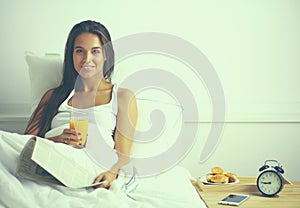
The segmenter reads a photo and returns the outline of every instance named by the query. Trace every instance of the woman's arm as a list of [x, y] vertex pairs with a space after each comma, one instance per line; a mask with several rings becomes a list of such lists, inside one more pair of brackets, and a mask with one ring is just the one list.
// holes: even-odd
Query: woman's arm
[[106, 181], [108, 182], [103, 184], [99, 187], [109, 188], [113, 180], [115, 180], [121, 167], [129, 163], [130, 159], [130, 154], [132, 142], [136, 126], [137, 120], [137, 107], [136, 100], [134, 94], [130, 91], [126, 89], [119, 89], [118, 94], [118, 110], [116, 130], [114, 135], [115, 147], [118, 157], [118, 161], [112, 166], [110, 170], [101, 174], [96, 178], [95, 182]]
[[[50, 89], [45, 93], [36, 109], [32, 115], [30, 120], [26, 128], [25, 133], [26, 134], [28, 134], [38, 136], [39, 130], [39, 125], [41, 118], [41, 116], [44, 110], [45, 106], [50, 99], [54, 91], [54, 89]], [[81, 147], [81, 135], [73, 129], [64, 129], [64, 131], [59, 135], [54, 137], [48, 138], [47, 139], [54, 141], [52, 142], [62, 143], [79, 147]]]
[[42, 113], [43, 113], [44, 109], [45, 106], [51, 97], [54, 91], [54, 89], [51, 89], [47, 91], [43, 96], [37, 107], [31, 116], [30, 120], [29, 121], [25, 131], [24, 134], [28, 134], [37, 136], [39, 131], [39, 125]]

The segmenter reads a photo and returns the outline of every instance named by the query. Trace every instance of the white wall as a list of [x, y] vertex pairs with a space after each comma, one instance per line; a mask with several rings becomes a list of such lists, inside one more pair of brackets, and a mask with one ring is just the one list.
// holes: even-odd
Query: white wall
[[225, 126], [221, 139], [216, 149], [207, 161], [201, 164], [195, 159], [199, 159], [200, 151], [203, 146], [203, 141], [207, 136], [209, 130], [210, 124], [206, 123], [200, 123], [201, 129], [200, 127], [199, 138], [203, 139], [197, 141], [189, 154], [181, 163], [184, 167], [189, 167], [194, 176], [204, 175], [210, 170], [212, 166], [217, 165], [228, 171], [231, 171], [243, 176], [255, 176], [259, 174], [258, 169], [262, 166], [264, 161], [268, 159], [276, 159], [282, 164], [285, 171], [285, 177], [291, 180], [300, 180], [299, 175], [299, 143], [300, 127], [299, 123], [259, 123], [255, 122], [237, 123], [232, 123], [228, 122]]
[[[86, 19], [93, 19], [103, 22], [109, 29], [114, 40], [130, 34], [141, 32], [161, 32], [175, 35], [189, 41], [201, 50], [213, 65], [222, 83], [226, 100], [226, 125], [220, 141], [214, 152], [206, 162], [202, 164], [196, 163], [211, 124], [209, 123], [211, 108], [208, 95], [204, 93], [204, 104], [199, 104], [205, 116], [200, 120], [201, 130], [198, 141], [192, 151], [182, 163], [190, 169], [195, 176], [206, 173], [213, 165], [217, 164], [242, 175], [255, 175], [257, 169], [266, 158], [275, 158], [282, 162], [290, 179], [300, 180], [299, 171], [299, 162], [294, 158], [299, 158], [300, 154], [296, 149], [299, 145], [300, 99], [300, 69], [299, 53], [300, 49], [300, 24], [299, 1], [293, 0], [240, 1], [236, 0], [220, 1], [187, 0], [176, 3], [169, 0], [161, 1], [155, 0], [146, 2], [137, 0], [113, 2], [109, 1], [89, 0], [78, 3], [74, 1], [36, 1], [32, 0], [24, 1], [0, 1], [0, 20], [1, 30], [0, 37], [1, 53], [0, 82], [1, 106], [0, 113], [4, 112], [4, 106], [14, 103], [27, 105], [30, 101], [30, 85], [24, 55], [24, 51], [32, 51], [38, 54], [50, 52], [62, 54], [67, 35], [72, 26], [79, 21]], [[129, 60], [123, 66], [140, 67]], [[121, 73], [126, 74], [126, 70], [120, 65]], [[148, 67], [153, 67], [152, 62], [147, 62]], [[201, 83], [199, 88], [206, 89]], [[177, 65], [176, 70], [181, 70]]]

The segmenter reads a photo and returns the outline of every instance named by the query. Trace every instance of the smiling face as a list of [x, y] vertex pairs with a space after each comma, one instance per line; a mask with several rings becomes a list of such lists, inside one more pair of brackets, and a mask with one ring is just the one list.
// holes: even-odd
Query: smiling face
[[92, 78], [101, 79], [103, 78], [103, 67], [105, 59], [105, 56], [103, 52], [102, 45], [98, 36], [94, 34], [90, 33], [83, 33], [76, 37], [74, 44], [73, 56], [73, 60], [74, 66], [77, 72], [78, 72], [82, 79], [88, 79]]

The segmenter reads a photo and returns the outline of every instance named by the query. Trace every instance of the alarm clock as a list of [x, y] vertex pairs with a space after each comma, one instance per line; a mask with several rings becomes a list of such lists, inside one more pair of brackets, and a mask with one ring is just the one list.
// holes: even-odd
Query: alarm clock
[[[265, 196], [269, 197], [273, 197], [277, 195], [282, 189], [284, 185], [284, 180], [282, 175], [284, 171], [281, 166], [277, 160], [266, 160], [264, 164], [261, 168], [259, 168], [260, 173], [257, 179], [257, 186], [259, 191]], [[267, 164], [272, 162], [277, 164], [275, 166], [271, 166]]]

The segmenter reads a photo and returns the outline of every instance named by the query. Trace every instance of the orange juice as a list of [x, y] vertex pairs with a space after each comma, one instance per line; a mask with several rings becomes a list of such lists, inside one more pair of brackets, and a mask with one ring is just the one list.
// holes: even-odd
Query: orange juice
[[70, 122], [70, 129], [73, 129], [77, 131], [78, 132], [80, 132], [82, 140], [82, 146], [85, 146], [87, 138], [88, 130], [88, 119], [71, 119]]

